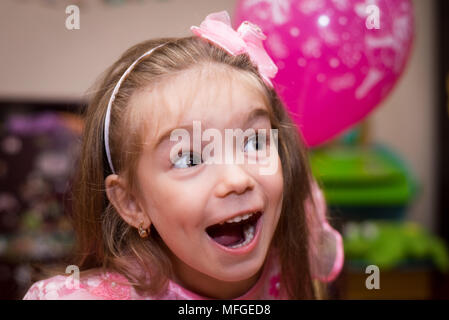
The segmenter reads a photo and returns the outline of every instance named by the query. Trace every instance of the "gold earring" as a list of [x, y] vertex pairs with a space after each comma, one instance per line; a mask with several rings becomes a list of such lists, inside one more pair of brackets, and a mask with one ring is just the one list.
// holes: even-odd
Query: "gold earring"
[[144, 229], [143, 226], [143, 222], [142, 222], [139, 227], [138, 231], [141, 238], [146, 238], [148, 237], [150, 232], [150, 228]]

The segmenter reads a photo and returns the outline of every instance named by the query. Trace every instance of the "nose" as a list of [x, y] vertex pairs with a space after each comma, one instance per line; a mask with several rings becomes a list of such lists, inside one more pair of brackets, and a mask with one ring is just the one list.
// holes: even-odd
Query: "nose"
[[216, 187], [215, 194], [218, 197], [222, 198], [228, 195], [233, 193], [238, 194], [242, 194], [247, 191], [253, 190], [255, 186], [255, 182], [252, 176], [246, 171], [242, 165], [232, 164], [224, 164], [217, 167], [219, 177], [219, 181]]

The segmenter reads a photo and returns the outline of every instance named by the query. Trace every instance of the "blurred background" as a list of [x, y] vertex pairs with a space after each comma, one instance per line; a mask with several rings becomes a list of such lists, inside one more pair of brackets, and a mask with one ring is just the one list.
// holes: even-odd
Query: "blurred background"
[[[226, 10], [232, 17], [245, 18], [245, 6], [258, 5], [261, 18], [270, 10], [274, 18], [290, 13], [289, 4], [295, 3], [311, 13], [328, 8], [349, 5], [345, 0], [296, 1], [282, 0], [247, 1], [227, 0], [71, 0], [5, 0], [0, 2], [0, 160], [0, 299], [20, 299], [31, 284], [34, 264], [49, 264], [62, 261], [69, 255], [74, 240], [68, 217], [70, 213], [70, 182], [77, 156], [83, 125], [80, 115], [89, 94], [88, 89], [99, 75], [129, 47], [141, 41], [154, 37], [190, 35], [190, 26], [199, 24], [208, 13]], [[414, 35], [408, 40], [412, 43], [396, 81], [392, 81], [380, 100], [372, 103], [370, 112], [319, 144], [311, 144], [310, 158], [314, 174], [324, 191], [328, 203], [331, 223], [343, 233], [345, 246], [345, 263], [343, 272], [331, 286], [331, 299], [449, 299], [449, 262], [447, 246], [449, 242], [449, 120], [448, 111], [449, 75], [449, 2], [445, 0], [412, 0]], [[365, 285], [367, 265], [378, 265], [380, 272], [380, 289], [368, 290]], [[66, 29], [66, 8], [76, 4], [80, 10], [80, 29]], [[270, 52], [279, 52], [274, 36], [276, 30], [266, 27]], [[312, 29], [302, 28], [298, 20], [299, 29], [290, 33], [301, 41]], [[366, 5], [377, 3], [373, 0], [359, 0]], [[325, 84], [326, 73], [316, 79]], [[304, 60], [298, 59], [298, 66], [306, 68]], [[289, 76], [280, 70], [281, 79]]]

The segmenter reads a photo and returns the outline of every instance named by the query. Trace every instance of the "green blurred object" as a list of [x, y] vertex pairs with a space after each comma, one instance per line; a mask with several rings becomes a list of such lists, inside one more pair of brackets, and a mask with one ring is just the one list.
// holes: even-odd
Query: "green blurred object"
[[392, 269], [401, 265], [409, 265], [418, 262], [431, 262], [440, 272], [447, 272], [449, 269], [449, 257], [447, 249], [443, 241], [417, 224], [410, 222], [370, 221], [366, 221], [362, 223], [348, 223], [344, 232], [344, 238], [345, 258], [348, 263], [353, 263], [362, 262], [366, 264], [373, 264], [384, 270]]
[[416, 192], [416, 183], [403, 161], [387, 148], [379, 145], [363, 146], [339, 145], [310, 151], [311, 166], [314, 175], [321, 184], [329, 206], [361, 207], [372, 206], [404, 206], [410, 202]]

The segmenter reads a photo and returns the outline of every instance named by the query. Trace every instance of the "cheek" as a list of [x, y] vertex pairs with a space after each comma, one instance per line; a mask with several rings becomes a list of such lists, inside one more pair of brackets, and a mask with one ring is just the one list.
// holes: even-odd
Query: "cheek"
[[273, 174], [267, 175], [259, 175], [259, 182], [263, 187], [267, 196], [268, 196], [271, 203], [276, 205], [276, 208], [282, 200], [283, 190], [283, 176], [281, 163], [278, 157], [278, 163], [277, 170]]
[[259, 182], [263, 187], [265, 195], [269, 203], [268, 210], [269, 215], [267, 217], [272, 227], [272, 231], [271, 236], [273, 236], [281, 215], [283, 198], [284, 184], [282, 169], [281, 164], [279, 159], [278, 170], [272, 175], [264, 175], [260, 176]]
[[176, 181], [162, 176], [154, 178], [143, 184], [144, 189], [142, 193], [144, 196], [145, 210], [156, 227], [162, 233], [166, 233], [170, 230], [187, 233], [196, 228], [202, 222], [201, 211], [202, 200], [200, 196], [202, 193], [197, 191], [199, 186], [189, 185], [182, 181]]

